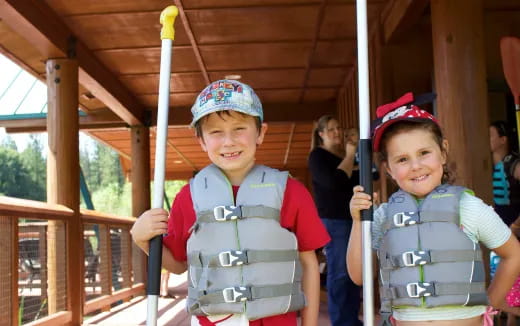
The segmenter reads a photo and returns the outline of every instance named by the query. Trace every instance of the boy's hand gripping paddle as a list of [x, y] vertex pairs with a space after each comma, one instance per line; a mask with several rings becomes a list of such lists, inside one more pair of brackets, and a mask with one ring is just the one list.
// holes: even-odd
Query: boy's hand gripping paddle
[[520, 39], [512, 36], [505, 37], [501, 37], [500, 46], [504, 74], [508, 84], [513, 94], [516, 114], [517, 134], [520, 141]]
[[[161, 52], [159, 91], [157, 121], [155, 163], [154, 172], [154, 187], [152, 208], [163, 208], [163, 203], [164, 189], [166, 144], [167, 136], [170, 83], [171, 62], [172, 56], [172, 48], [174, 37], [174, 23], [175, 19], [178, 14], [178, 9], [174, 6], [169, 6], [161, 12], [160, 21], [162, 25], [161, 34], [162, 43]], [[147, 301], [147, 326], [155, 326], [157, 323], [158, 305], [158, 297], [160, 293], [160, 279], [162, 260], [162, 236], [156, 236], [150, 240], [148, 262]]]

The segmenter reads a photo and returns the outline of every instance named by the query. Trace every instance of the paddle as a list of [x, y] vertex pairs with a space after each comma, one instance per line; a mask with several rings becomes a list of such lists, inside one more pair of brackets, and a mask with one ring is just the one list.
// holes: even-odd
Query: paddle
[[[356, 0], [357, 39], [358, 63], [359, 119], [360, 141], [359, 140], [360, 163], [360, 184], [363, 186], [365, 193], [372, 194], [372, 148], [370, 136], [370, 117], [369, 70], [368, 47], [367, 12], [367, 0]], [[373, 304], [374, 298], [372, 260], [372, 250], [371, 231], [373, 208], [362, 211], [362, 257], [363, 279], [363, 321], [365, 326], [374, 326], [374, 309]]]
[[[174, 37], [174, 22], [178, 12], [177, 6], [169, 6], [161, 12], [160, 21], [162, 25], [161, 34], [162, 45], [161, 46], [161, 53], [159, 87], [156, 146], [154, 177], [154, 188], [152, 208], [163, 208], [166, 149], [166, 144], [168, 128], [168, 117], [170, 88], [172, 48]], [[147, 326], [153, 326], [157, 325], [158, 304], [158, 298], [160, 291], [160, 279], [162, 259], [162, 236], [156, 236], [150, 240], [148, 263], [147, 300]]]
[[517, 134], [520, 144], [520, 39], [516, 37], [507, 36], [501, 38], [500, 45], [501, 54], [504, 73], [507, 82], [513, 94], [516, 114]]

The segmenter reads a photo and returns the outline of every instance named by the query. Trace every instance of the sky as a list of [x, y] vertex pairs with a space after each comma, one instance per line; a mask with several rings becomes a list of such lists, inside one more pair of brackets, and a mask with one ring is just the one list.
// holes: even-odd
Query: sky
[[[4, 116], [10, 116], [14, 114], [46, 113], [47, 109], [47, 88], [45, 84], [24, 70], [0, 53], [0, 93], [0, 119]], [[21, 152], [26, 148], [29, 138], [29, 134], [25, 133], [9, 134], [9, 136], [16, 142], [18, 151]], [[80, 132], [80, 149], [86, 149], [89, 153], [93, 153], [95, 140], [85, 134]], [[37, 135], [40, 139], [42, 144], [47, 145], [47, 133], [38, 133]], [[0, 127], [0, 144], [6, 137], [6, 133], [5, 128]]]

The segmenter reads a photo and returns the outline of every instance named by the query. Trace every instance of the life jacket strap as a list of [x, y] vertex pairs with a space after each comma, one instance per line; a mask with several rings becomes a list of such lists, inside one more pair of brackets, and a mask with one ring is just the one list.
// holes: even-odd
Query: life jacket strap
[[217, 206], [212, 210], [206, 210], [197, 213], [197, 223], [209, 223], [231, 221], [246, 218], [262, 218], [278, 220], [280, 219], [280, 210], [270, 207], [262, 205], [256, 205], [254, 206]]
[[432, 296], [455, 295], [461, 295], [485, 293], [485, 282], [459, 283], [454, 283], [446, 282], [448, 283], [428, 282], [413, 282], [405, 285], [385, 286], [380, 288], [382, 298], [388, 299], [411, 298], [416, 298]]
[[230, 287], [218, 290], [208, 291], [200, 291], [194, 288], [188, 287], [188, 297], [197, 301], [200, 306], [211, 304], [232, 303], [236, 303], [266, 298], [286, 296], [295, 295], [299, 293], [301, 284], [299, 282], [295, 283], [289, 283], [276, 285], [256, 286], [240, 286]]
[[406, 251], [399, 255], [394, 255], [387, 258], [381, 257], [380, 261], [381, 267], [383, 270], [418, 266], [427, 264], [447, 262], [476, 261], [482, 261], [481, 251], [479, 249], [475, 250], [424, 250]]
[[204, 266], [213, 267], [230, 267], [262, 262], [286, 262], [298, 260], [298, 250], [227, 250], [216, 254], [204, 255], [200, 252], [191, 253], [188, 258], [191, 265], [200, 267]]
[[423, 223], [434, 222], [450, 222], [459, 225], [458, 217], [453, 214], [449, 212], [441, 211], [430, 211], [418, 212], [400, 212], [396, 213], [385, 221], [383, 225], [383, 232], [385, 233], [391, 229], [404, 227]]

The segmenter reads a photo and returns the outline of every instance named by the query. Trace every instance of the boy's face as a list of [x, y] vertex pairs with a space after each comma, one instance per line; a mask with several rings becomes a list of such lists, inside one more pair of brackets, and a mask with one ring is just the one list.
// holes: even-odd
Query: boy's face
[[260, 130], [257, 129], [255, 117], [238, 113], [234, 111], [229, 111], [229, 115], [223, 114], [212, 113], [205, 119], [201, 123], [202, 134], [198, 139], [203, 150], [208, 153], [208, 158], [224, 172], [233, 185], [239, 185], [253, 166], [255, 159], [256, 147], [262, 143], [267, 129], [267, 124], [263, 123]]

